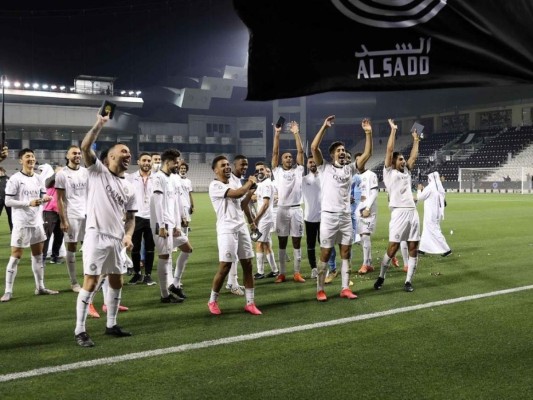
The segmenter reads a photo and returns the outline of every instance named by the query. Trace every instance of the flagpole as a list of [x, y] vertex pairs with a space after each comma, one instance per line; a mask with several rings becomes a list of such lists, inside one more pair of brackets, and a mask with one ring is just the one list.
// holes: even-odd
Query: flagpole
[[1, 124], [1, 143], [0, 147], [3, 148], [5, 145], [5, 125], [4, 112], [5, 108], [4, 101], [4, 84], [6, 80], [6, 79], [5, 75], [1, 75], [1, 79], [0, 77], [2, 89], [1, 102], [2, 113]]

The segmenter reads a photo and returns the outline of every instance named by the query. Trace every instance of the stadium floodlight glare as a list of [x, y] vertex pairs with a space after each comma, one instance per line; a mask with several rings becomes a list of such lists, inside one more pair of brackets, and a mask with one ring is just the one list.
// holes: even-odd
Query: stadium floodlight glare
[[125, 90], [121, 90], [120, 93], [121, 95], [125, 95], [126, 93], [126, 91]]
[[133, 91], [129, 91], [128, 94], [128, 95], [133, 96], [134, 94], [134, 92]]
[[139, 89], [139, 91], [135, 91], [137, 92], [135, 93], [137, 97], [138, 96], [142, 93]]
[[51, 85], [50, 88], [52, 90], [57, 90], [57, 85]]
[[9, 88], [11, 84], [10, 81], [6, 80], [4, 80], [3, 83], [3, 87], [5, 88]]
[[21, 83], [19, 81], [15, 81], [17, 82], [14, 82], [14, 86], [15, 88], [19, 88], [21, 87]]
[[62, 91], [65, 91], [66, 87], [66, 86], [63, 85], [58, 88]]
[[40, 88], [38, 87], [41, 86], [37, 83], [34, 83], [32, 86], [32, 88], [36, 90]]
[[28, 87], [29, 89], [31, 85], [29, 84], [31, 83], [26, 83], [28, 82], [24, 83], [24, 88], [28, 89]]
[[45, 84], [42, 85], [42, 89], [47, 90], [49, 87], [49, 85], [45, 83]]
[[77, 89], [74, 87], [70, 87], [70, 91], [73, 92]]

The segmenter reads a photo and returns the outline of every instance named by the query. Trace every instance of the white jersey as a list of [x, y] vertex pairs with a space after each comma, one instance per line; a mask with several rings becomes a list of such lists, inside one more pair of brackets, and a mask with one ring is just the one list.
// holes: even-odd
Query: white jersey
[[351, 194], [352, 176], [357, 173], [354, 162], [339, 168], [328, 162], [317, 167], [320, 175], [321, 191], [321, 202], [322, 212], [337, 213], [351, 213]]
[[86, 168], [81, 166], [77, 169], [73, 169], [67, 166], [68, 167], [63, 168], [56, 174], [55, 185], [56, 189], [61, 189], [65, 190], [65, 197], [67, 205], [67, 219], [85, 219], [86, 215], [87, 201], [88, 177], [88, 172]]
[[241, 199], [225, 197], [229, 189], [239, 189], [235, 186], [235, 182], [230, 179], [228, 183], [224, 183], [218, 180], [213, 180], [209, 186], [209, 195], [217, 217], [217, 234], [230, 233], [238, 232], [245, 224], [244, 213], [241, 208]]
[[134, 188], [137, 200], [138, 206], [138, 210], [136, 216], [146, 219], [150, 219], [150, 201], [151, 195], [153, 191], [152, 187], [153, 185], [153, 173], [150, 173], [146, 178], [141, 175], [139, 170], [135, 172], [126, 175], [126, 179], [131, 182]]
[[38, 199], [47, 192], [41, 176], [35, 173], [31, 177], [19, 171], [12, 176], [7, 182], [5, 192], [6, 198], [19, 202], [19, 206], [12, 206], [12, 222], [18, 226], [30, 227], [43, 226], [42, 212], [43, 206], [30, 207], [29, 204], [32, 200]]
[[319, 174], [309, 173], [303, 177], [303, 181], [302, 190], [304, 202], [304, 220], [308, 222], [320, 222], [321, 214], [321, 187], [320, 178]]
[[302, 204], [302, 185], [304, 173], [304, 166], [298, 165], [288, 170], [284, 170], [281, 165], [271, 170], [278, 190], [278, 206], [288, 206], [288, 207]]
[[[361, 202], [360, 209], [364, 206], [367, 207], [369, 199], [371, 199], [373, 193], [378, 190], [378, 179], [377, 174], [370, 170], [367, 170], [360, 174], [361, 181], [359, 185], [359, 188], [361, 192], [361, 198], [365, 196], [365, 203]], [[370, 207], [370, 211], [372, 214], [377, 212], [377, 201], [373, 201]]]
[[130, 182], [125, 179], [115, 175], [97, 158], [95, 163], [87, 168], [89, 181], [88, 188], [86, 231], [95, 230], [99, 233], [111, 236], [121, 240], [123, 239], [125, 233], [124, 218], [126, 212], [133, 212], [137, 211], [137, 204], [134, 190]]
[[180, 176], [182, 190], [181, 188], [181, 193], [183, 207], [191, 208], [190, 197], [190, 193], [193, 192], [192, 181], [188, 178], [184, 178]]
[[263, 215], [260, 220], [262, 223], [273, 222], [273, 214], [274, 190], [274, 186], [270, 178], [267, 178], [261, 182], [257, 182], [257, 188], [255, 192], [257, 196], [257, 211], [260, 211], [263, 207], [266, 198], [270, 199], [268, 208]]
[[159, 228], [165, 227], [170, 231], [177, 227], [181, 227], [181, 221], [180, 210], [178, 205], [179, 197], [179, 188], [176, 184], [174, 174], [167, 175], [163, 171], [159, 170], [153, 177], [152, 187], [153, 191], [150, 201], [150, 224], [153, 232], [157, 232]]
[[384, 167], [383, 172], [383, 177], [385, 185], [389, 194], [389, 209], [398, 208], [416, 208], [411, 189], [412, 185], [411, 180], [411, 175], [409, 170], [405, 168], [403, 173], [391, 167], [388, 168]]

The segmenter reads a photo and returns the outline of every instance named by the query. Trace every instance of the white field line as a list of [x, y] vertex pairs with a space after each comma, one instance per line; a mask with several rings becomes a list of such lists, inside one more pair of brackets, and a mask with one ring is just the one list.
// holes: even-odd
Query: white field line
[[445, 300], [438, 301], [412, 306], [399, 308], [362, 315], [298, 326], [255, 333], [193, 343], [161, 349], [133, 353], [120, 356], [101, 358], [93, 360], [41, 368], [20, 372], [0, 375], [0, 382], [4, 382], [61, 372], [74, 370], [102, 365], [108, 365], [127, 361], [159, 356], [165, 356], [170, 354], [205, 348], [232, 343], [241, 342], [263, 338], [339, 325], [376, 318], [435, 307], [502, 295], [533, 289], [533, 285], [468, 296]]

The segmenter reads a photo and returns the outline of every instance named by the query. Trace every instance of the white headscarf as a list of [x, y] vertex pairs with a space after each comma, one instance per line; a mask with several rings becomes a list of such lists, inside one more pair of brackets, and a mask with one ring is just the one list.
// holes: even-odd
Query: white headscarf
[[52, 166], [50, 164], [44, 163], [46, 164], [42, 164], [37, 168], [41, 171], [40, 176], [42, 177], [42, 181], [43, 183], [47, 181], [46, 180], [54, 174], [54, 170]]
[[438, 219], [444, 219], [445, 195], [445, 191], [441, 181], [439, 172], [436, 171], [428, 174], [428, 186], [432, 186], [435, 190], [438, 195], [438, 202], [439, 206], [438, 213]]

